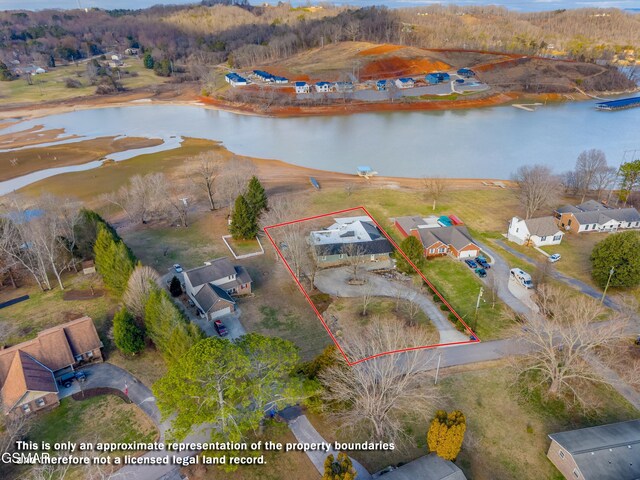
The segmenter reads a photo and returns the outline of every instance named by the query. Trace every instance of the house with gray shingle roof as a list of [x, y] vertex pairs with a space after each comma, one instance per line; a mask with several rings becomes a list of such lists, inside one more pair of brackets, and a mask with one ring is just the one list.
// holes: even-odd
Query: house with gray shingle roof
[[422, 243], [424, 250], [424, 255], [429, 258], [448, 255], [457, 259], [473, 258], [479, 255], [481, 249], [473, 240], [466, 227], [462, 226], [448, 226], [437, 228], [417, 228], [410, 231], [410, 234], [418, 238]]
[[640, 420], [623, 422], [551, 434], [549, 436], [551, 442], [547, 455], [550, 460], [567, 480], [636, 480], [640, 478]]
[[214, 319], [235, 311], [236, 303], [232, 296], [251, 294], [252, 279], [246, 269], [241, 266], [234, 266], [226, 256], [205, 263], [203, 266], [184, 271], [185, 291], [200, 310], [202, 316], [210, 320]]
[[574, 206], [570, 205], [566, 205], [558, 208], [555, 212], [555, 216], [561, 229], [575, 233], [590, 232], [609, 232], [624, 229], [635, 229], [640, 228], [640, 214], [637, 209], [631, 207], [623, 208], [613, 208], [594, 200], [590, 200], [579, 205]]
[[450, 461], [445, 460], [433, 453], [431, 453], [401, 466], [381, 476], [382, 479], [387, 480], [466, 480], [466, 477], [460, 468]]
[[548, 245], [556, 245], [561, 243], [564, 233], [558, 226], [555, 218], [551, 216], [547, 216], [529, 219], [522, 219], [518, 217], [513, 217], [509, 223], [507, 239], [521, 245], [532, 245], [537, 247]]

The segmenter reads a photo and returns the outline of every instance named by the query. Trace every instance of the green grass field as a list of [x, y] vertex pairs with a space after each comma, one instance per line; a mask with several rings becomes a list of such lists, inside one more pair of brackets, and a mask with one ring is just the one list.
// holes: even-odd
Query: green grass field
[[[31, 86], [24, 77], [8, 82], [0, 82], [0, 97], [3, 103], [31, 103], [56, 100], [64, 100], [95, 95], [96, 86], [91, 85], [86, 75], [86, 65], [82, 63], [77, 66], [71, 65], [55, 67], [46, 73], [33, 76], [33, 83]], [[129, 90], [164, 83], [166, 79], [155, 75], [153, 70], [145, 69], [140, 58], [127, 58], [121, 70], [133, 73], [134, 76], [123, 74], [121, 81], [125, 89]], [[66, 88], [65, 81], [68, 77], [80, 82], [82, 86], [78, 88]]]

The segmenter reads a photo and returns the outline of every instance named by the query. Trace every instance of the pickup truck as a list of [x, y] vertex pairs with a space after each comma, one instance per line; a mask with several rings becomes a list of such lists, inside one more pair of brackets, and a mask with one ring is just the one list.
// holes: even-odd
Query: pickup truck
[[75, 372], [69, 372], [62, 375], [57, 379], [58, 383], [66, 388], [70, 388], [74, 380], [76, 380], [79, 382], [85, 382], [87, 377], [86, 373], [83, 371], [79, 371]]

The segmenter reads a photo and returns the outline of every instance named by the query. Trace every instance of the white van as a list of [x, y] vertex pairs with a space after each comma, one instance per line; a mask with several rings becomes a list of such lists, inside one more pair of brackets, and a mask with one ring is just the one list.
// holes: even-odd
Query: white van
[[510, 270], [510, 275], [516, 280], [524, 287], [529, 289], [533, 288], [533, 285], [531, 277], [529, 274], [518, 268], [514, 268]]

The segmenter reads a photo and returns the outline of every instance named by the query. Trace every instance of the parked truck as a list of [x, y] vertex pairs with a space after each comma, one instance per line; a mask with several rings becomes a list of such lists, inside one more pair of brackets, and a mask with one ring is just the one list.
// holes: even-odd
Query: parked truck
[[519, 283], [526, 288], [530, 289], [534, 287], [531, 277], [529, 274], [518, 268], [514, 268], [510, 270], [510, 275]]

